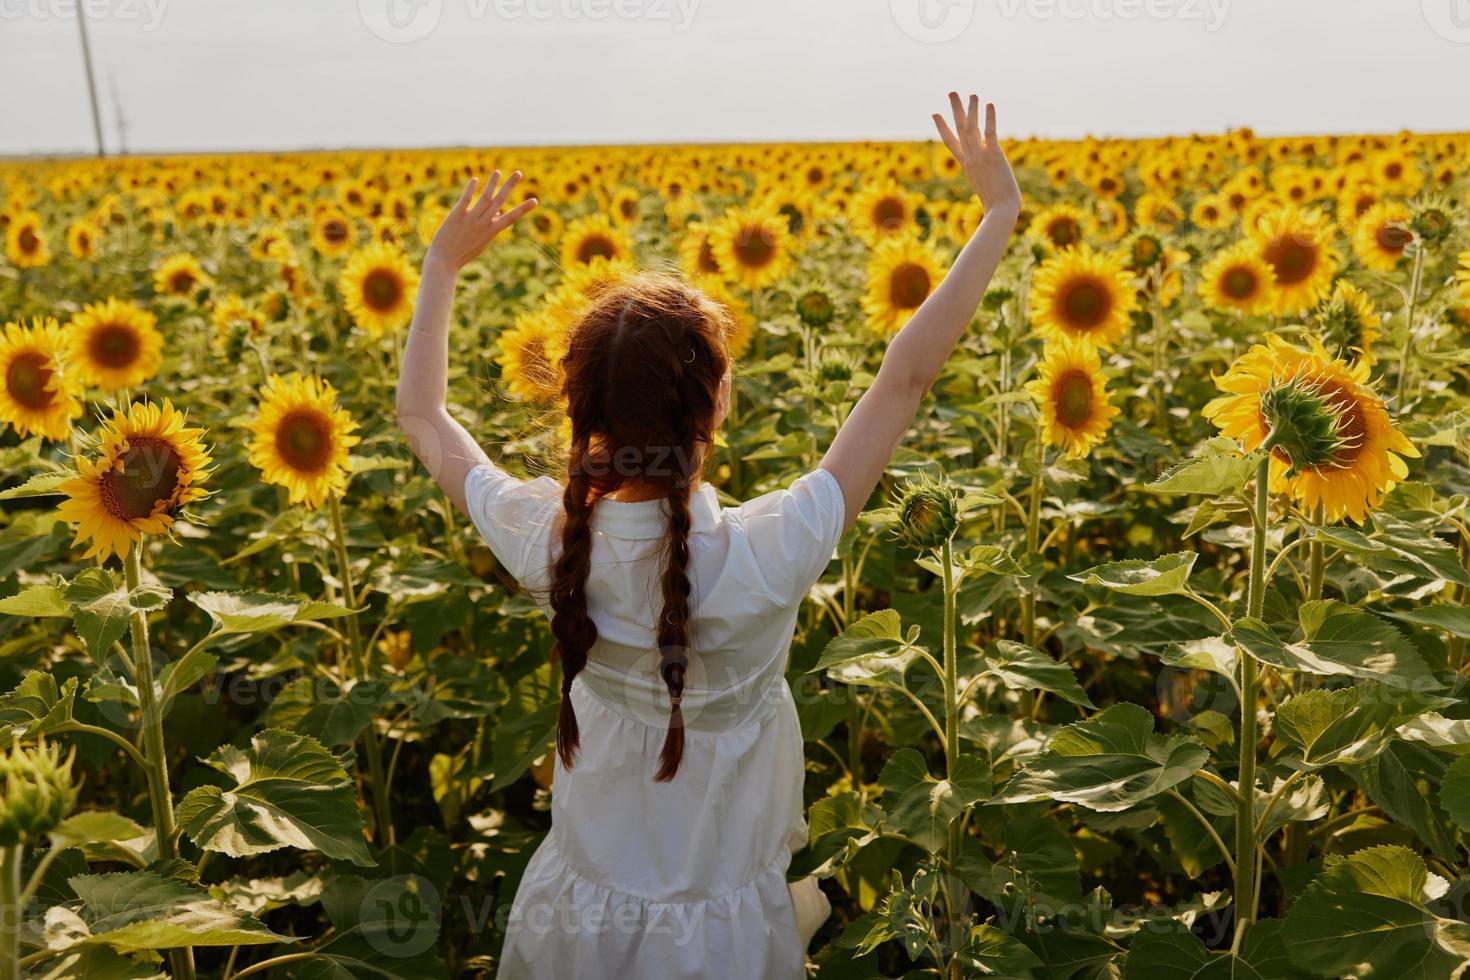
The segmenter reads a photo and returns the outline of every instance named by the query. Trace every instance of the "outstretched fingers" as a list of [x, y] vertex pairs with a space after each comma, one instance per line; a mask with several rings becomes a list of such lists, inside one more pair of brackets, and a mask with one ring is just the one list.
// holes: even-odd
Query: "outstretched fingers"
[[509, 211], [498, 215], [491, 224], [496, 233], [512, 225], [527, 213], [534, 209], [539, 203], [537, 199], [533, 197], [524, 201]]
[[460, 198], [452, 210], [455, 213], [463, 213], [468, 209], [478, 187], [478, 178], [472, 177], [468, 182]]
[[996, 117], [996, 109], [994, 103], [988, 103], [986, 107], [986, 116], [985, 137], [987, 144], [995, 145], [998, 143]]
[[968, 121], [965, 109], [958, 93], [953, 90], [949, 95], [954, 125], [954, 131], [962, 140], [968, 128]]
[[933, 117], [942, 140], [953, 156], [959, 160], [963, 160], [963, 151], [959, 140], [949, 125], [939, 113], [934, 113]]
[[523, 175], [520, 171], [515, 171], [510, 176], [493, 194], [484, 206], [484, 214], [491, 217], [497, 216], [510, 194], [521, 180]]

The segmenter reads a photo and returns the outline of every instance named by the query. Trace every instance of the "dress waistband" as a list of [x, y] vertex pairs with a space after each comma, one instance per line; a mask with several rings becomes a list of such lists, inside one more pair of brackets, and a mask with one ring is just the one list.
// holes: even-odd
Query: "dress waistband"
[[[692, 659], [680, 706], [686, 732], [694, 735], [727, 733], [767, 717], [782, 704], [792, 702], [792, 695], [783, 675], [777, 670], [762, 670], [728, 687], [714, 688], [691, 683], [708, 674], [698, 669], [698, 657]], [[659, 730], [667, 730], [671, 711], [670, 695], [656, 670], [657, 660], [654, 656], [646, 671], [639, 669], [628, 671], [590, 661], [574, 680], [574, 691], [578, 688], [609, 712]]]

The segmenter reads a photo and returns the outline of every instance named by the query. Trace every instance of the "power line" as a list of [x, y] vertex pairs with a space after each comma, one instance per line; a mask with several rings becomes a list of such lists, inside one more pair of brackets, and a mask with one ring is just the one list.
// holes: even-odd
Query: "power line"
[[76, 10], [84, 65], [89, 94], [92, 119], [98, 157], [105, 156], [101, 119], [95, 82], [90, 48], [86, 25], [85, 4], [76, 4]]

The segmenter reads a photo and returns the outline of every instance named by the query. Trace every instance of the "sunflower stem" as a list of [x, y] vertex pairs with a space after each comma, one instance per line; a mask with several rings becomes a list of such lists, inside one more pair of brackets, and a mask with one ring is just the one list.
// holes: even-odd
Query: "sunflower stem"
[[1410, 381], [1412, 373], [1413, 337], [1426, 250], [1421, 242], [1416, 247], [1410, 280], [1409, 293], [1403, 343], [1400, 358], [1400, 367], [1395, 399], [1398, 410], [1402, 411], [1404, 404], [1410, 393]]
[[0, 847], [0, 980], [18, 980], [22, 977], [19, 953], [19, 934], [24, 915], [21, 899], [21, 874], [24, 852], [21, 844]]
[[[862, 760], [862, 738], [863, 706], [856, 693], [857, 689], [855, 685], [845, 685], [845, 689], [851, 699], [847, 718], [848, 754], [848, 765], [853, 790], [861, 804], [865, 800]], [[842, 557], [843, 586], [842, 628], [846, 629], [852, 625], [855, 615], [857, 579], [856, 563], [850, 551]]]
[[[376, 838], [380, 844], [393, 845], [395, 838], [383, 770], [381, 748], [374, 720], [364, 729], [363, 736], [377, 826]], [[353, 583], [339, 496], [334, 494], [328, 498], [339, 584], [348, 607], [355, 607], [357, 600]], [[356, 613], [347, 615], [347, 652], [355, 679], [362, 680], [368, 676]]]
[[[1027, 513], [1027, 552], [1033, 559], [1038, 557], [1040, 541], [1040, 507], [1044, 484], [1045, 458], [1045, 444], [1038, 426], [1037, 437], [1036, 470], [1031, 485]], [[1028, 646], [1034, 646], [1036, 635], [1036, 608], [1039, 582], [1023, 594], [1023, 639]]]
[[[950, 537], [944, 541], [939, 556], [942, 569], [943, 603], [943, 654], [945, 709], [945, 744], [946, 778], [951, 781], [955, 778], [959, 755], [958, 723], [960, 710], [957, 668], [956, 590], [954, 576], [952, 542]], [[946, 860], [946, 901], [949, 911], [950, 949], [957, 954], [965, 931], [961, 925], [960, 897], [962, 887], [955, 871], [960, 858], [963, 832], [961, 822], [957, 819], [949, 824]], [[951, 962], [951, 974], [957, 976], [958, 960], [956, 955]]]
[[[1250, 654], [1242, 650], [1239, 657], [1239, 684], [1241, 703], [1235, 855], [1234, 896], [1236, 915], [1237, 941], [1245, 928], [1256, 916], [1256, 839], [1254, 806], [1257, 730], [1256, 704], [1258, 693], [1257, 663]], [[1272, 451], [1269, 439], [1263, 449], [1257, 471], [1254, 505], [1254, 521], [1247, 606], [1249, 617], [1258, 618], [1263, 613], [1266, 582], [1265, 563], [1267, 541], [1270, 468]]]
[[[160, 861], [170, 861], [178, 858], [177, 835], [169, 779], [167, 751], [164, 737], [161, 705], [158, 698], [146, 613], [135, 609], [129, 617], [136, 686], [142, 724], [142, 750], [145, 762], [145, 773], [153, 816], [157, 854]], [[140, 588], [144, 540], [138, 540], [128, 551], [124, 559], [125, 582], [130, 596]], [[186, 947], [170, 951], [169, 957], [173, 976], [193, 980], [195, 974], [192, 949]]]

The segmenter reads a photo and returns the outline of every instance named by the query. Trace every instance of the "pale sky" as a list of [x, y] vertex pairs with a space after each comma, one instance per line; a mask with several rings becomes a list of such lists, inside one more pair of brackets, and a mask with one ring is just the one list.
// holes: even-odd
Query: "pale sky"
[[1470, 0], [0, 0], [0, 154], [90, 150], [92, 139], [74, 7], [86, 3], [108, 149], [119, 148], [119, 105], [132, 152], [344, 147], [928, 138], [930, 115], [950, 88], [975, 89], [998, 104], [1003, 133], [1060, 137], [1210, 132], [1247, 124], [1264, 133], [1470, 129]]

